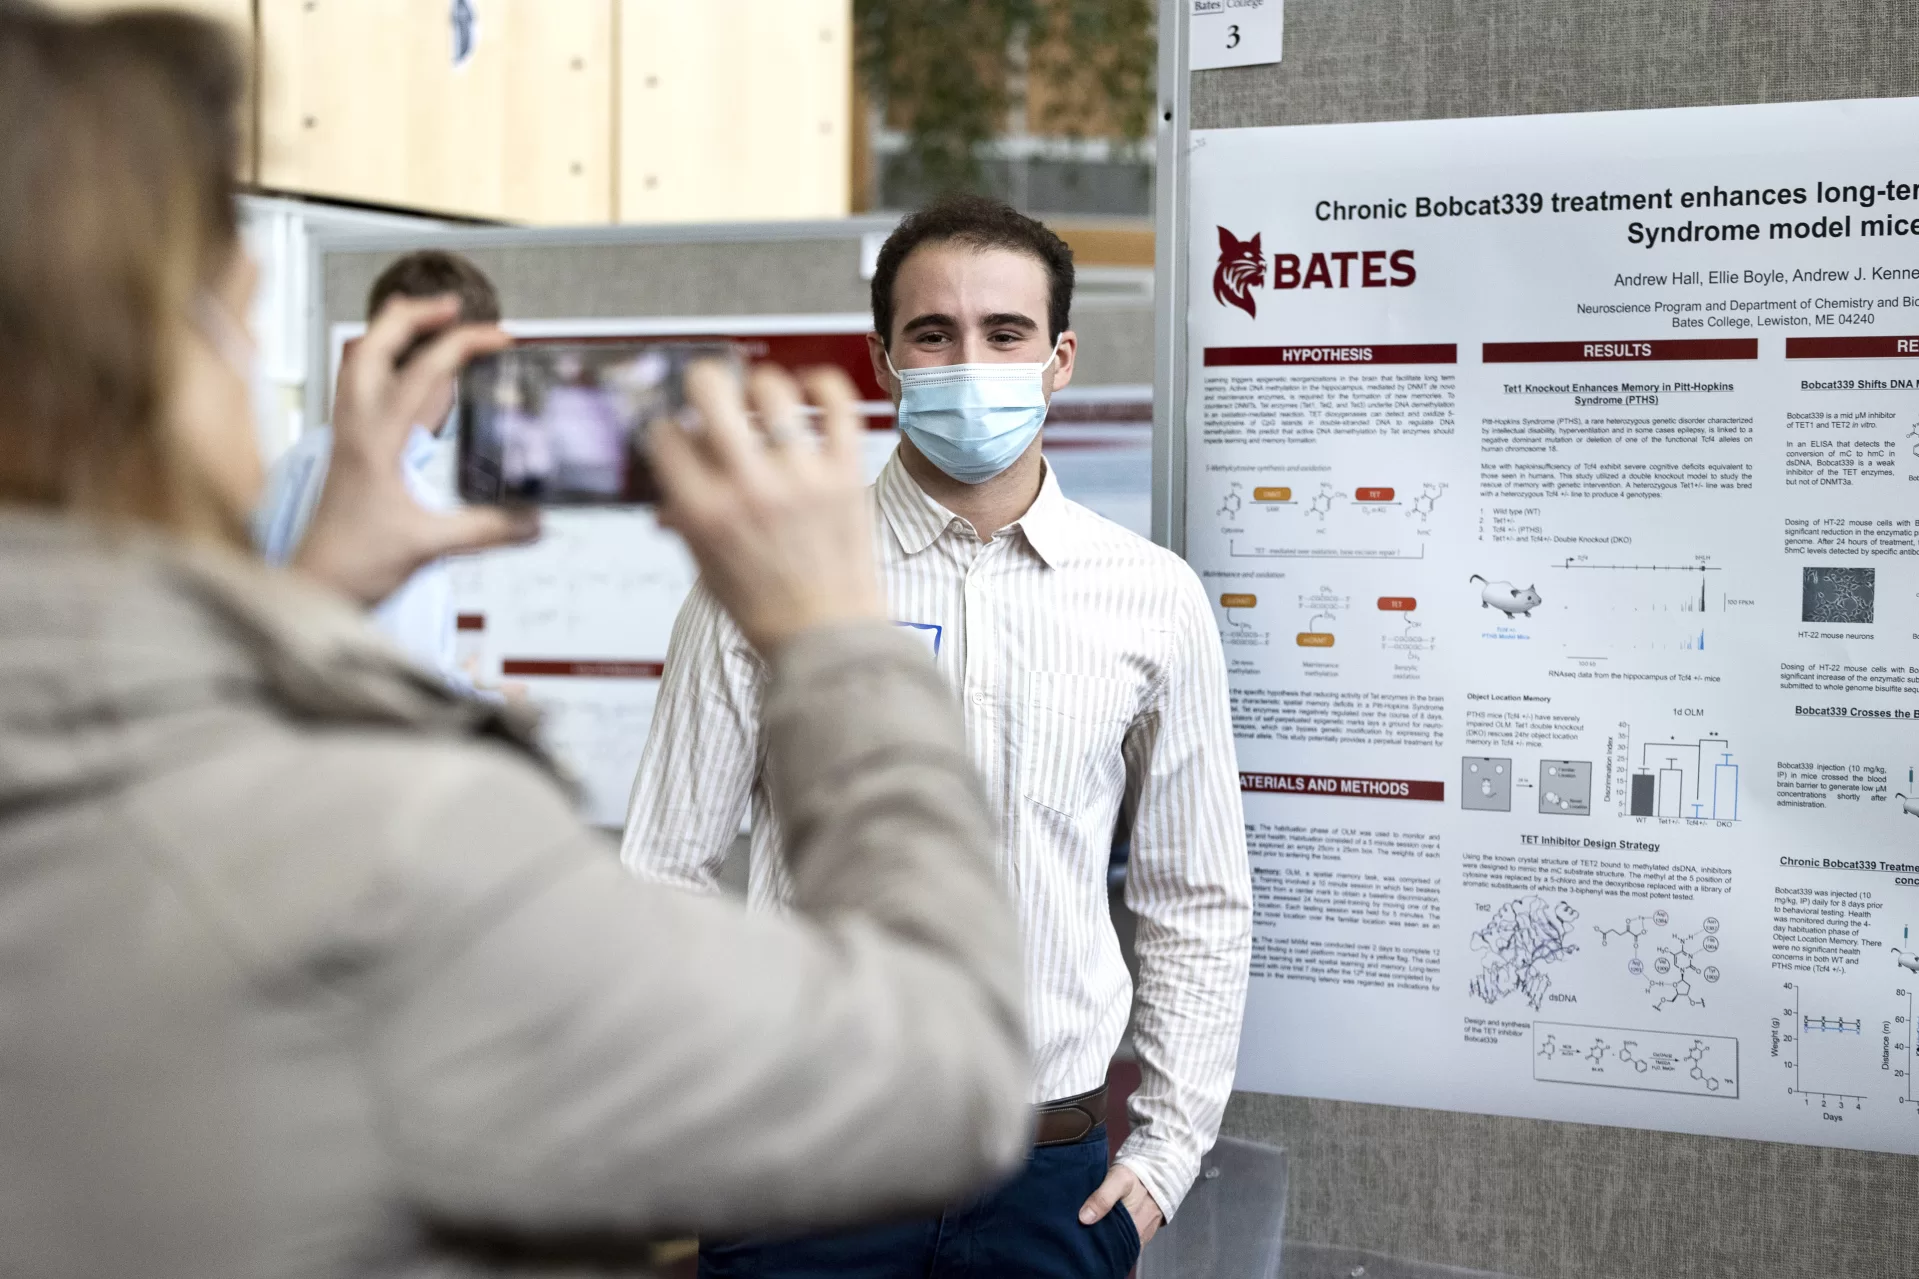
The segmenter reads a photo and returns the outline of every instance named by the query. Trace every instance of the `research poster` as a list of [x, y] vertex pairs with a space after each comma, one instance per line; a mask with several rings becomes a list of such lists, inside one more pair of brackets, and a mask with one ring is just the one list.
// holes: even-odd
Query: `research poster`
[[1255, 889], [1253, 977], [1238, 1074], [1242, 1089], [1919, 1154], [1913, 1025], [1919, 981], [1919, 213], [1919, 103], [1902, 100], [1199, 132], [1192, 137], [1185, 536], [1225, 642]]

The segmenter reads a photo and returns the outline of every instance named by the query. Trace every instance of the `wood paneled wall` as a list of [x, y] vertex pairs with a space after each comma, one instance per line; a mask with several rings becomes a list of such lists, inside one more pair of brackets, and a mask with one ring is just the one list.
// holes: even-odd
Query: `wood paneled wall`
[[[851, 1], [843, 0], [465, 0], [476, 21], [472, 56], [454, 64], [454, 0], [170, 0], [234, 24], [256, 49], [257, 182], [266, 187], [440, 213], [537, 224], [788, 219], [844, 216], [849, 211], [851, 151]], [[94, 12], [124, 6], [129, 0], [59, 0], [65, 8]]]
[[851, 5], [846, 0], [620, 0], [621, 59], [618, 220], [630, 222], [837, 217], [848, 213], [851, 165]]
[[471, 55], [456, 65], [448, 0], [258, 0], [261, 57], [260, 182], [266, 186], [442, 212], [538, 223], [606, 222], [611, 216], [614, 79], [613, 0], [470, 0], [476, 17]]

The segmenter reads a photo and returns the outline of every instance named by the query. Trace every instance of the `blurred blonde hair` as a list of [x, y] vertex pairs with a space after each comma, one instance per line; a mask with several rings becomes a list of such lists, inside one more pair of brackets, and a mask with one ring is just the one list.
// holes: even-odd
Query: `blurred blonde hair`
[[115, 523], [139, 521], [245, 541], [245, 531], [171, 441], [166, 419], [177, 353], [202, 294], [231, 263], [239, 243], [232, 191], [243, 68], [225, 32], [209, 22], [169, 11], [135, 11], [89, 21], [54, 16], [32, 6], [0, 0], [0, 501], [38, 505]]

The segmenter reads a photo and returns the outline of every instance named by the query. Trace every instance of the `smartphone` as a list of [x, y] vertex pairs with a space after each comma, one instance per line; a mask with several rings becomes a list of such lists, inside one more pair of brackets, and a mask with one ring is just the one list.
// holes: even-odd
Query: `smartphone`
[[694, 360], [716, 358], [740, 366], [736, 351], [727, 343], [636, 339], [529, 341], [468, 364], [459, 382], [458, 488], [462, 500], [474, 504], [534, 504], [552, 506], [635, 505], [655, 503], [660, 496], [647, 450], [647, 428], [655, 420], [677, 416], [685, 409], [684, 374]]

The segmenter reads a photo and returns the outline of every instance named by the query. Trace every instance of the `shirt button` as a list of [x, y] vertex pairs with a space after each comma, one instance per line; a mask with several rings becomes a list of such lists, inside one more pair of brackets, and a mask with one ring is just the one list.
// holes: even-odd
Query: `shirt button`
[[987, 699], [987, 695], [985, 691], [975, 689], [972, 694], [972, 701], [976, 704], [984, 704]]

